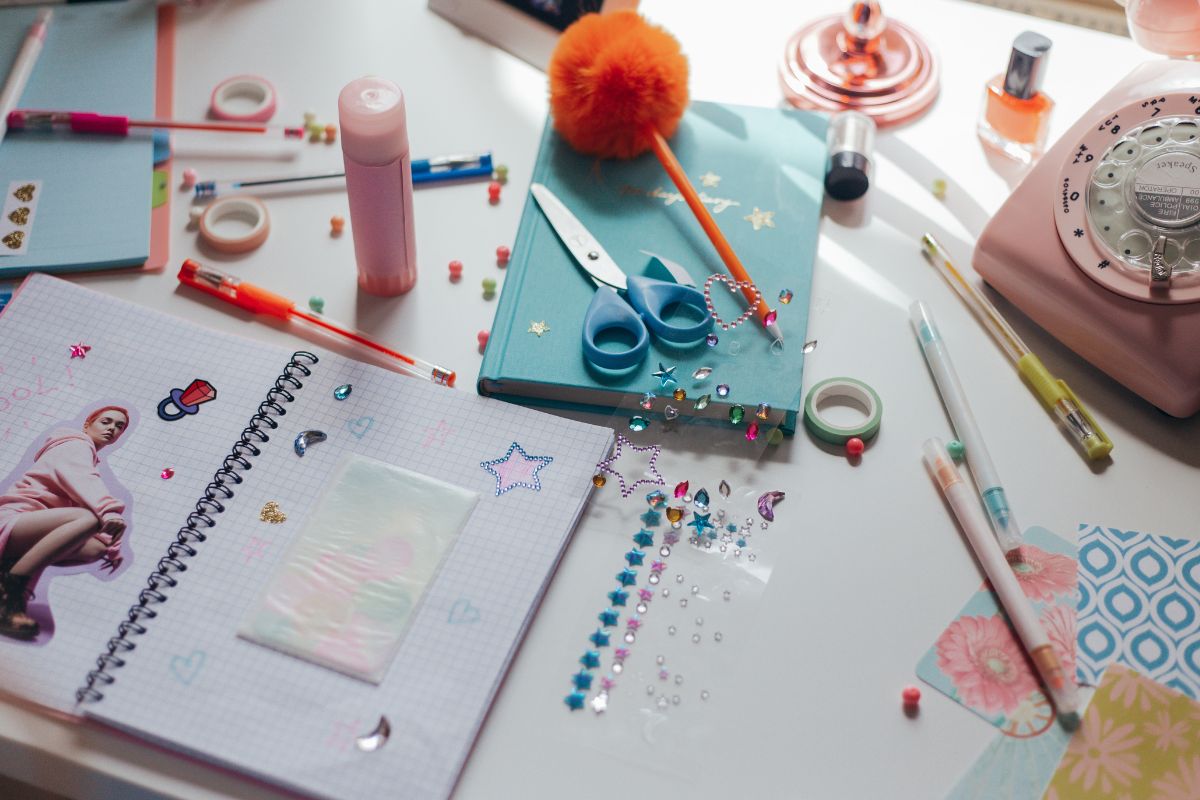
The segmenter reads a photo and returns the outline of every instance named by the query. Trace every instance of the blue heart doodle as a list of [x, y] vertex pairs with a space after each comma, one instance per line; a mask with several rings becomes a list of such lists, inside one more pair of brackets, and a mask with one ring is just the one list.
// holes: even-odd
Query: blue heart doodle
[[347, 426], [349, 432], [357, 438], [362, 439], [365, 434], [369, 431], [373, 424], [373, 417], [366, 416], [348, 421]]
[[470, 601], [465, 598], [459, 598], [452, 607], [449, 613], [448, 622], [452, 624], [468, 624], [478, 622], [481, 616], [479, 609], [471, 605]]
[[188, 657], [174, 656], [170, 662], [170, 670], [179, 681], [185, 685], [190, 685], [204, 665], [206, 658], [205, 652], [201, 650], [195, 650]]

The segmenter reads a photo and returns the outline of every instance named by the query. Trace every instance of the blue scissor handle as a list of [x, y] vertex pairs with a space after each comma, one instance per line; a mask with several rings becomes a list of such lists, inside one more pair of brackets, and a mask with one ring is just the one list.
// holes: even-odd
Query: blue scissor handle
[[[704, 293], [695, 287], [639, 276], [630, 276], [627, 280], [627, 293], [630, 304], [639, 312], [646, 325], [657, 337], [676, 344], [688, 344], [701, 338], [711, 329], [712, 317], [708, 311]], [[688, 325], [674, 325], [661, 318], [663, 310], [675, 303], [695, 307], [701, 314], [701, 321]]]
[[[646, 327], [638, 313], [619, 297], [614, 289], [606, 286], [597, 289], [585, 314], [582, 335], [583, 352], [586, 359], [596, 366], [607, 369], [618, 370], [634, 366], [644, 358], [649, 347], [649, 338]], [[633, 335], [636, 341], [631, 348], [621, 351], [602, 350], [596, 343], [597, 336], [604, 331], [612, 329], [625, 330]]]

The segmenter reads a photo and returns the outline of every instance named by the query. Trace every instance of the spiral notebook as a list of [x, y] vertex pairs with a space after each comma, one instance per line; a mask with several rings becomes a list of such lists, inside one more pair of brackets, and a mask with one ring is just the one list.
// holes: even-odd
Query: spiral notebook
[[[422, 382], [319, 351], [294, 353], [213, 331], [43, 275], [33, 275], [0, 316], [0, 567], [13, 566], [12, 512], [26, 513], [18, 486], [41, 480], [43, 506], [90, 508], [100, 520], [122, 519], [125, 533], [89, 561], [94, 536], [41, 572], [27, 607], [39, 630], [25, 640], [0, 635], [0, 664], [5, 690], [61, 712], [77, 715], [316, 797], [437, 797], [449, 794], [494, 695], [588, 497], [594, 465], [610, 451], [613, 432]], [[362, 513], [400, 506], [399, 533], [390, 540], [361, 522]], [[398, 595], [379, 565], [392, 563], [407, 582]], [[91, 436], [106, 425], [119, 433]]]

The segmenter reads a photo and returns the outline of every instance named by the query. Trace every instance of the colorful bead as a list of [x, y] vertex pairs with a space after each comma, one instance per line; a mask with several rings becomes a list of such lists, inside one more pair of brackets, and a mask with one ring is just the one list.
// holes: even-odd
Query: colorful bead
[[782, 304], [790, 304], [790, 303], [794, 296], [793, 292], [789, 289], [782, 289], [779, 295], [779, 302]]
[[343, 401], [349, 397], [353, 388], [351, 384], [342, 384], [335, 388], [333, 395], [336, 400]]
[[317, 143], [321, 141], [323, 137], [323, 129], [317, 124], [315, 124], [309, 128], [309, 143]]
[[325, 305], [325, 301], [322, 297], [313, 295], [309, 298], [308, 303], [310, 310], [317, 313], [323, 313]]
[[689, 485], [689, 481], [683, 481], [674, 487], [674, 497], [678, 499], [683, 497], [688, 493]]
[[501, 164], [497, 164], [494, 168], [494, 176], [496, 180], [502, 184], [507, 183], [509, 169], [508, 169], [507, 165]]
[[335, 215], [330, 217], [330, 231], [332, 236], [338, 236], [342, 234], [345, 226], [345, 218], [339, 215]]
[[714, 347], [718, 344], [719, 340], [718, 335], [709, 333], [705, 338], [705, 342], [708, 347]]
[[162, 470], [160, 474], [160, 478], [164, 480], [168, 480], [172, 478], [175, 474], [175, 469], [168, 467]]
[[719, 384], [716, 388], [716, 392], [717, 396], [723, 398], [728, 396], [730, 392], [730, 387], [726, 384]]
[[759, 424], [755, 421], [749, 424], [744, 434], [747, 441], [755, 441], [759, 435]]
[[598, 473], [592, 476], [592, 482], [595, 487], [599, 488], [603, 487], [606, 483], [606, 477], [602, 474]]
[[481, 283], [484, 299], [490, 299], [494, 296], [497, 285], [496, 279], [490, 278], [484, 278]]
[[846, 441], [845, 447], [847, 455], [853, 457], [861, 456], [865, 449], [865, 445], [862, 439], [857, 437], [853, 437]]
[[673, 398], [677, 401], [683, 401], [686, 397], [686, 392], [681, 388], [677, 388], [673, 393]]
[[488, 184], [487, 190], [489, 203], [494, 204], [492, 205], [499, 203], [502, 185], [497, 181], [493, 181]]
[[652, 409], [654, 401], [656, 397], [653, 393], [647, 392], [642, 397], [639, 403], [640, 407], [645, 410], [649, 410]]
[[198, 174], [194, 168], [185, 168], [182, 173], [182, 188], [188, 190], [192, 189], [198, 181]]
[[768, 419], [770, 411], [770, 405], [766, 403], [758, 403], [755, 414], [758, 419], [763, 420]]
[[463, 271], [463, 263], [458, 260], [453, 260], [448, 263], [449, 276], [450, 282], [456, 282], [461, 279]]
[[697, 398], [694, 404], [694, 410], [702, 410], [708, 406], [711, 400], [711, 395], [707, 393]]
[[729, 419], [732, 424], [740, 424], [744, 418], [745, 412], [744, 407], [740, 405], [734, 405], [730, 407], [729, 414]]
[[502, 268], [507, 265], [511, 257], [511, 251], [509, 247], [504, 245], [501, 245], [496, 248], [496, 257], [497, 265]]
[[644, 430], [649, 426], [649, 422], [645, 417], [639, 416], [632, 416], [629, 421], [629, 427], [632, 431], [639, 432]]
[[921, 693], [920, 689], [914, 685], [908, 685], [902, 691], [902, 700], [905, 707], [914, 707], [920, 703]]
[[324, 139], [327, 144], [332, 143], [336, 140], [337, 134], [337, 127], [331, 123], [325, 126], [323, 131], [324, 135]]
[[961, 461], [965, 454], [965, 446], [960, 440], [951, 440], [945, 444], [947, 451], [954, 461]]

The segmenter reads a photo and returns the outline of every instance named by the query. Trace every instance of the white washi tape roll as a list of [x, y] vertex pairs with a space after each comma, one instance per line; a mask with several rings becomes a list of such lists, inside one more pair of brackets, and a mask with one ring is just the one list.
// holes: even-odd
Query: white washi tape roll
[[[277, 94], [271, 83], [264, 78], [252, 75], [239, 75], [227, 79], [218, 84], [212, 93], [210, 103], [210, 113], [214, 118], [222, 120], [250, 122], [265, 122], [273, 116], [277, 107]], [[248, 107], [246, 101], [254, 105]]]
[[[231, 254], [247, 252], [261, 246], [268, 236], [270, 227], [269, 217], [266, 206], [257, 198], [249, 196], [232, 196], [216, 200], [206, 208], [199, 221], [199, 232], [202, 239], [210, 246], [219, 252]], [[249, 224], [249, 230], [242, 235], [234, 236], [218, 232], [217, 226], [220, 221], [236, 217]]]

